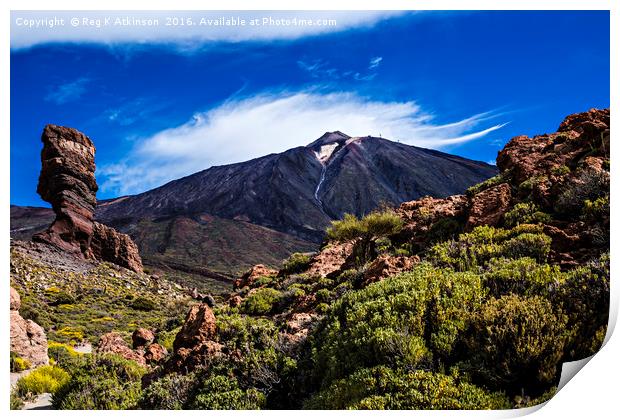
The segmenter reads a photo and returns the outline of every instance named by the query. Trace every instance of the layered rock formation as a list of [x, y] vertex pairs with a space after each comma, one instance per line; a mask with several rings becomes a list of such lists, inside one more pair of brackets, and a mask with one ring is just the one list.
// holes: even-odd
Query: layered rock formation
[[87, 255], [93, 231], [94, 212], [96, 204], [96, 192], [98, 188], [94, 175], [95, 167], [95, 147], [89, 138], [75, 129], [51, 125], [47, 125], [44, 129], [42, 136], [43, 148], [41, 155], [42, 166], [37, 191], [43, 199], [51, 204], [56, 216], [55, 220], [46, 231], [34, 236], [35, 240], [49, 243], [67, 252]]
[[10, 351], [16, 354], [20, 357], [29, 361], [32, 367], [49, 364], [47, 339], [43, 328], [31, 320], [24, 319], [18, 312], [21, 304], [21, 300], [17, 291], [11, 287], [10, 290]]
[[41, 155], [42, 166], [37, 191], [43, 199], [51, 204], [55, 214], [55, 220], [46, 231], [33, 236], [33, 240], [49, 244], [63, 251], [86, 258], [112, 262], [137, 272], [142, 272], [142, 264], [137, 247], [128, 236], [94, 221], [94, 213], [97, 202], [96, 195], [98, 188], [95, 178], [95, 146], [89, 138], [75, 129], [53, 125], [46, 125], [42, 135], [43, 149]]

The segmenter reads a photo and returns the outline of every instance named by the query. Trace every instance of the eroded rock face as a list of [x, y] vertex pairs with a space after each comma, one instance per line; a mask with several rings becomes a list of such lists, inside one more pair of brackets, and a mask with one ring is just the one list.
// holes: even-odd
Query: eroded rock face
[[216, 342], [216, 333], [217, 329], [215, 316], [208, 304], [202, 303], [191, 307], [180, 331], [177, 335], [173, 343], [174, 355], [166, 364], [166, 371], [171, 372], [188, 372], [198, 367], [206, 367], [213, 359], [221, 356], [223, 347], [220, 343]]
[[97, 352], [102, 354], [109, 353], [116, 354], [128, 360], [136, 361], [140, 366], [146, 366], [146, 361], [141, 351], [136, 351], [132, 350], [118, 333], [111, 332], [101, 336], [100, 340], [97, 347]]
[[420, 262], [420, 257], [416, 255], [414, 256], [400, 256], [382, 255], [373, 261], [364, 273], [364, 283], [369, 284], [400, 273], [412, 270], [414, 266]]
[[137, 246], [128, 235], [120, 233], [112, 228], [94, 221], [90, 251], [93, 257], [98, 260], [111, 262], [115, 264], [129, 269], [136, 272], [143, 272], [143, 267]]
[[41, 153], [42, 168], [39, 179], [37, 191], [43, 199], [51, 204], [56, 215], [56, 219], [46, 231], [36, 235], [33, 239], [49, 243], [67, 252], [78, 254], [86, 254], [89, 250], [93, 227], [93, 216], [96, 203], [96, 192], [98, 188], [94, 175], [95, 167], [95, 147], [89, 138], [75, 129], [53, 125], [47, 125], [44, 129], [41, 139], [43, 143], [43, 149]]
[[31, 320], [26, 320], [20, 315], [18, 311], [20, 307], [20, 297], [17, 291], [11, 287], [10, 290], [10, 351], [15, 353], [20, 357], [29, 361], [32, 367], [49, 364], [48, 351], [48, 345], [45, 333], [42, 327]]
[[149, 363], [159, 363], [163, 361], [168, 354], [167, 350], [164, 347], [157, 343], [154, 343], [147, 345], [144, 352], [144, 356], [145, 360]]
[[95, 177], [95, 146], [87, 136], [72, 128], [50, 125], [46, 125], [42, 135], [43, 149], [41, 155], [42, 166], [37, 191], [43, 199], [51, 204], [56, 216], [55, 220], [46, 231], [33, 236], [33, 240], [49, 244], [63, 251], [86, 258], [110, 262], [137, 272], [142, 272], [142, 264], [136, 244], [127, 236], [109, 227], [94, 221], [94, 211], [97, 204], [96, 195], [98, 188]]
[[341, 271], [342, 271], [353, 251], [353, 242], [346, 242], [344, 243], [338, 243], [329, 245], [312, 258], [307, 274], [312, 276], [333, 277]]
[[471, 229], [477, 226], [485, 225], [496, 226], [505, 213], [510, 209], [512, 198], [510, 185], [506, 183], [501, 184], [485, 190], [472, 197], [470, 206], [469, 215], [465, 229]]
[[305, 313], [294, 313], [286, 323], [286, 329], [279, 334], [279, 338], [282, 349], [289, 352], [295, 352], [303, 342], [305, 342], [311, 330], [317, 323], [320, 318], [317, 314]]
[[132, 345], [134, 349], [141, 348], [139, 347], [144, 347], [154, 342], [155, 336], [153, 332], [147, 329], [143, 328], [137, 328], [132, 335]]
[[251, 286], [255, 281], [262, 277], [271, 276], [277, 275], [278, 271], [269, 268], [261, 264], [254, 266], [240, 277], [240, 278], [235, 280], [233, 284], [234, 289], [237, 290], [243, 288], [247, 286]]

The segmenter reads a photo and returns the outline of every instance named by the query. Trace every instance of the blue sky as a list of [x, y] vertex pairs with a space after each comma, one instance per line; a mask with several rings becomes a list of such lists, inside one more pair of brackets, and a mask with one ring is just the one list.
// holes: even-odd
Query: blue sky
[[264, 28], [260, 31], [221, 30], [216, 34], [133, 31], [103, 32], [81, 27], [81, 32], [32, 32], [15, 26], [16, 16], [33, 17], [37, 12], [13, 14], [11, 62], [11, 204], [47, 205], [35, 194], [40, 164], [40, 134], [45, 123], [72, 126], [84, 132], [95, 142], [99, 199], [140, 192], [213, 165], [236, 162], [309, 143], [326, 131], [341, 130], [352, 136], [379, 135], [410, 144], [433, 148], [484, 161], [494, 161], [498, 150], [514, 135], [554, 132], [564, 116], [594, 107], [609, 107], [609, 12], [537, 12], [520, 11], [514, 12], [438, 12], [383, 14], [336, 14], [340, 25], [331, 29]]

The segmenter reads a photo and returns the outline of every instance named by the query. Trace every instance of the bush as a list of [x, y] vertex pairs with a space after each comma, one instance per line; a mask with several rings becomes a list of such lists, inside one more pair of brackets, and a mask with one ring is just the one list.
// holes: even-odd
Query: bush
[[300, 273], [308, 269], [312, 258], [311, 254], [297, 253], [293, 253], [287, 260], [283, 262], [281, 273], [285, 275], [296, 274]]
[[403, 228], [403, 221], [395, 212], [391, 210], [385, 211], [377, 211], [370, 213], [361, 219], [359, 219], [353, 215], [347, 213], [341, 221], [333, 221], [331, 225], [327, 230], [327, 235], [330, 240], [342, 242], [359, 238], [365, 238], [369, 239], [392, 235], [397, 233]]
[[579, 176], [567, 185], [565, 189], [555, 202], [555, 210], [559, 213], [568, 216], [573, 216], [580, 213], [586, 200], [594, 201], [609, 194], [610, 186], [610, 177], [607, 171], [583, 170]]
[[253, 410], [262, 408], [264, 406], [266, 399], [264, 394], [257, 390], [252, 388], [246, 389], [241, 389], [236, 379], [220, 375], [207, 377], [202, 384], [188, 408], [193, 409], [228, 410]]
[[337, 381], [330, 385], [307, 401], [304, 408], [311, 409], [372, 409], [377, 410], [394, 409], [399, 410], [422, 409], [442, 409], [446, 410], [461, 409], [477, 410], [482, 409], [505, 409], [511, 407], [505, 395], [498, 393], [492, 393], [451, 376], [442, 374], [417, 370], [412, 372], [391, 369], [384, 366], [379, 366], [371, 369], [361, 369], [345, 379]]
[[543, 262], [547, 260], [548, 255], [551, 249], [551, 238], [545, 234], [523, 233], [507, 241], [504, 245], [502, 254], [510, 258], [531, 257], [535, 259], [539, 262]]
[[470, 335], [466, 341], [468, 352], [468, 359], [464, 366], [476, 378], [489, 386], [516, 393], [526, 391], [540, 392], [548, 388], [556, 380], [566, 338], [566, 317], [560, 312], [556, 313], [550, 302], [542, 297], [536, 296], [522, 298], [516, 295], [509, 295], [498, 298], [492, 298], [482, 306], [475, 316], [471, 326]]
[[525, 296], [539, 295], [548, 297], [558, 288], [564, 277], [563, 273], [561, 273], [559, 267], [539, 264], [532, 258], [525, 257], [514, 260], [504, 258], [491, 260], [488, 265], [488, 271], [483, 274], [484, 283], [492, 296], [499, 297], [503, 295], [514, 294]]
[[321, 289], [316, 292], [315, 298], [316, 296], [317, 301], [322, 302], [327, 302], [330, 300], [331, 294], [330, 290], [326, 289]]
[[500, 184], [506, 181], [506, 174], [499, 174], [486, 180], [467, 189], [466, 194], [471, 197], [477, 194], [482, 191], [492, 187]]
[[609, 220], [610, 204], [610, 199], [609, 195], [605, 195], [604, 197], [600, 197], [594, 200], [585, 199], [584, 206], [582, 212], [583, 216], [581, 217], [586, 221], [596, 223], [604, 222], [605, 220]]
[[240, 310], [244, 313], [255, 315], [266, 315], [271, 313], [276, 305], [279, 304], [282, 298], [282, 292], [271, 288], [261, 288], [248, 296], [243, 302]]
[[513, 227], [522, 224], [549, 223], [552, 220], [550, 215], [541, 211], [535, 203], [527, 202], [517, 204], [509, 211], [504, 215], [504, 223], [506, 227]]
[[68, 373], [60, 367], [47, 365], [40, 367], [30, 373], [26, 376], [19, 379], [16, 385], [18, 395], [25, 398], [43, 393], [55, 393], [68, 381], [70, 377]]
[[421, 264], [412, 271], [373, 284], [359, 291], [348, 293], [331, 305], [324, 325], [312, 337], [314, 360], [314, 378], [324, 384], [351, 374], [358, 368], [382, 365], [412, 369], [427, 367], [432, 363], [433, 355], [438, 359], [450, 357], [462, 332], [467, 328], [470, 315], [477, 307], [483, 296], [483, 292], [480, 277], [471, 273], [456, 273], [451, 270], [436, 269], [428, 264]]
[[64, 304], [72, 304], [76, 302], [76, 301], [75, 297], [68, 293], [64, 292], [57, 292], [59, 293], [55, 293], [50, 303], [48, 303], [52, 306], [58, 306]]
[[55, 361], [58, 366], [70, 372], [72, 372], [84, 366], [90, 356], [91, 355], [84, 355], [76, 351], [69, 345], [51, 341], [48, 344], [48, 356]]
[[24, 401], [20, 398], [16, 391], [11, 391], [10, 396], [10, 410], [20, 410], [22, 409], [24, 405]]
[[53, 397], [53, 405], [55, 409], [79, 409], [83, 410], [96, 409], [114, 410], [136, 408], [141, 394], [141, 377], [146, 373], [146, 369], [133, 362], [114, 354], [105, 354], [93, 359], [83, 368], [75, 372], [70, 380], [61, 387]]
[[15, 353], [14, 352], [10, 352], [10, 371], [13, 372], [20, 372], [29, 369], [31, 365], [29, 361], [20, 357]]
[[197, 381], [195, 374], [182, 375], [174, 373], [160, 378], [156, 381], [152, 383], [144, 390], [139, 404], [141, 408], [146, 409], [178, 410], [183, 409], [190, 396]]
[[570, 333], [566, 348], [567, 355], [572, 360], [578, 360], [592, 355], [601, 347], [607, 326], [609, 313], [610, 293], [609, 254], [604, 254], [597, 260], [591, 262], [583, 267], [577, 268], [567, 273], [566, 278], [558, 292], [558, 304], [568, 316], [567, 328]]
[[154, 310], [156, 306], [155, 302], [148, 298], [140, 296], [135, 299], [129, 304], [131, 308], [138, 310], [145, 311], [150, 311]]

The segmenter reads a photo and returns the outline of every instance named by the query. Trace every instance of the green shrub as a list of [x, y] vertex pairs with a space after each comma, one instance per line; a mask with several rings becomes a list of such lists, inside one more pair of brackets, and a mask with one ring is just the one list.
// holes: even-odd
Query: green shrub
[[504, 216], [504, 223], [506, 227], [513, 227], [522, 224], [548, 223], [552, 220], [550, 215], [541, 211], [538, 206], [530, 202], [517, 203], [510, 211], [508, 211]]
[[336, 381], [314, 396], [305, 403], [305, 409], [372, 409], [376, 410], [395, 409], [400, 410], [423, 409], [442, 409], [446, 410], [461, 409], [477, 410], [482, 409], [505, 409], [511, 407], [505, 395], [498, 393], [491, 393], [483, 389], [448, 375], [420, 370], [409, 372], [401, 370], [396, 370], [383, 366], [379, 366], [371, 369], [360, 369], [345, 379]]
[[610, 184], [610, 178], [609, 173], [604, 171], [583, 170], [576, 179], [571, 181], [557, 199], [554, 207], [557, 212], [569, 216], [580, 214], [586, 200], [594, 201], [609, 194]]
[[133, 362], [114, 354], [105, 354], [92, 359], [85, 367], [74, 373], [70, 380], [63, 385], [53, 396], [52, 402], [54, 409], [76, 409], [85, 410], [100, 409], [111, 410], [136, 408], [141, 395], [141, 377], [146, 373], [146, 369]]
[[539, 262], [543, 262], [547, 260], [548, 255], [551, 249], [551, 238], [545, 234], [523, 233], [507, 241], [504, 245], [502, 254], [510, 258], [531, 257], [535, 259]]
[[195, 374], [182, 375], [174, 373], [169, 375], [164, 376], [149, 385], [143, 392], [139, 404], [141, 408], [145, 409], [178, 410], [183, 409], [197, 384], [197, 379]]
[[253, 410], [262, 408], [265, 403], [265, 396], [259, 391], [253, 388], [247, 389], [241, 389], [237, 381], [233, 378], [225, 376], [218, 375], [216, 376], [210, 376], [206, 378], [188, 408], [193, 409], [228, 410]]
[[432, 351], [437, 359], [450, 357], [458, 341], [460, 334], [468, 327], [470, 315], [478, 306], [484, 295], [480, 277], [471, 273], [456, 273], [451, 270], [434, 268], [428, 264], [421, 264], [412, 271], [373, 284], [359, 291], [348, 293], [330, 306], [325, 323], [312, 337], [314, 360], [314, 374], [319, 382], [327, 383], [350, 374], [359, 367], [370, 367], [383, 364], [411, 369], [427, 366], [432, 362]]
[[538, 175], [529, 178], [521, 183], [518, 187], [519, 192], [522, 196], [530, 194], [536, 185], [549, 182], [547, 176], [543, 175]]
[[170, 354], [173, 350], [173, 343], [177, 335], [181, 328], [180, 326], [170, 331], [162, 331], [158, 332], [157, 337], [157, 343], [163, 346]]
[[609, 254], [604, 254], [597, 260], [593, 261], [582, 267], [577, 268], [567, 273], [566, 278], [558, 292], [558, 304], [568, 316], [567, 330], [571, 333], [567, 342], [566, 351], [570, 360], [575, 360], [587, 357], [599, 350], [603, 340], [608, 322], [610, 293]]
[[55, 393], [69, 380], [70, 376], [66, 371], [59, 367], [46, 365], [48, 366], [41, 366], [27, 375], [19, 379], [16, 385], [18, 395], [22, 397], [27, 397], [44, 393]]
[[285, 275], [295, 274], [300, 273], [308, 269], [312, 258], [312, 254], [298, 253], [293, 253], [287, 260], [283, 262], [281, 273]]
[[500, 259], [494, 259], [489, 262], [487, 270], [483, 275], [484, 283], [492, 296], [499, 297], [503, 295], [514, 294], [525, 296], [539, 295], [544, 296], [549, 296], [558, 288], [564, 277], [558, 266], [550, 266], [546, 264], [539, 264], [532, 258], [528, 257], [525, 257], [514, 260], [502, 258]]
[[490, 386], [516, 393], [546, 389], [556, 380], [566, 338], [566, 317], [560, 312], [556, 313], [550, 302], [540, 296], [522, 297], [513, 294], [498, 298], [492, 298], [484, 304], [476, 314], [471, 325], [470, 335], [466, 341], [468, 358], [465, 369], [471, 371], [473, 376]]
[[242, 312], [245, 313], [255, 315], [265, 315], [269, 314], [274, 310], [275, 306], [279, 304], [282, 298], [282, 292], [271, 288], [261, 288], [248, 296], [243, 302], [241, 308]]
[[148, 298], [140, 296], [135, 299], [130, 303], [130, 307], [137, 310], [146, 311], [151, 311], [155, 309], [156, 305], [154, 301]]
[[82, 354], [76, 351], [69, 345], [57, 342], [49, 341], [48, 344], [48, 355], [50, 359], [55, 361], [58, 366], [70, 372], [72, 372], [79, 368], [83, 367], [90, 355]]
[[318, 304], [315, 309], [317, 313], [322, 314], [326, 313], [329, 309], [329, 304], [328, 304], [324, 302]]
[[350, 214], [345, 214], [343, 220], [337, 221], [333, 221], [331, 225], [327, 230], [327, 234], [328, 238], [334, 241], [346, 241], [361, 238], [366, 238], [368, 239], [389, 236], [399, 232], [403, 226], [403, 221], [395, 212], [391, 210], [385, 211], [376, 211], [369, 214], [360, 219]]
[[321, 289], [316, 292], [315, 298], [316, 296], [317, 301], [322, 302], [327, 302], [330, 300], [331, 294], [330, 290], [326, 289]]
[[595, 223], [598, 222], [602, 222], [609, 219], [610, 205], [610, 199], [609, 195], [605, 195], [594, 200], [585, 199], [582, 212], [584, 220]]
[[13, 372], [20, 372], [29, 369], [31, 365], [29, 361], [20, 357], [15, 353], [14, 352], [10, 352], [10, 371]]
[[551, 173], [554, 175], [558, 176], [562, 176], [570, 173], [571, 172], [569, 167], [565, 165], [562, 165], [552, 168]]
[[20, 410], [24, 407], [24, 402], [19, 396], [15, 390], [12, 390], [10, 394], [10, 410]]
[[51, 300], [49, 304], [52, 306], [58, 306], [64, 304], [72, 304], [76, 302], [76, 300], [74, 296], [66, 292], [58, 292], [53, 295]]

